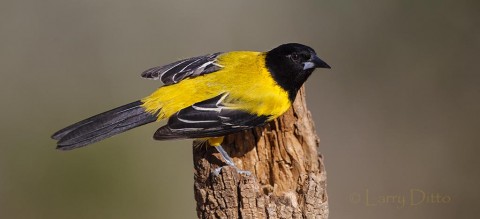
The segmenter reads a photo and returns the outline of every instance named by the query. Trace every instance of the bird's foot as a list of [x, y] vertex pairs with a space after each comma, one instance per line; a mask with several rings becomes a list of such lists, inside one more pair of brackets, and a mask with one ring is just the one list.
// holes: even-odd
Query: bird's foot
[[[238, 172], [236, 173], [242, 174], [247, 176], [251, 175], [251, 172], [249, 171], [239, 169], [234, 163], [232, 159], [228, 154], [223, 148], [221, 145], [217, 145], [219, 146], [215, 146], [215, 147], [222, 157], [227, 165], [232, 167]], [[223, 167], [217, 167], [213, 172], [214, 175], [218, 176], [220, 173]]]
[[[251, 175], [251, 171], [241, 170], [235, 166], [231, 166], [236, 170], [237, 173], [247, 176], [250, 176]], [[220, 173], [225, 166], [221, 166], [223, 167], [219, 167], [214, 170], [213, 173], [215, 176], [219, 176], [220, 174]]]

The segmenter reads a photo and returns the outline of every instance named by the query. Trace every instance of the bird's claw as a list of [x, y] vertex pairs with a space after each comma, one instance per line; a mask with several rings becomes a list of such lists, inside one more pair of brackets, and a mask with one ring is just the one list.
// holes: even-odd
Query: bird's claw
[[[250, 171], [242, 170], [239, 169], [235, 166], [230, 166], [233, 167], [236, 171], [238, 173], [246, 176], [250, 176], [251, 174], [251, 172]], [[224, 166], [216, 168], [213, 172], [213, 175], [218, 176], [220, 175], [220, 173], [222, 170]]]

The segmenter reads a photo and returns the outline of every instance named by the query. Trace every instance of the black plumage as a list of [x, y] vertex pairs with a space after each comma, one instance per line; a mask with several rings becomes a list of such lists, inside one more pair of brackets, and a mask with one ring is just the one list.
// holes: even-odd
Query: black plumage
[[216, 65], [215, 60], [222, 53], [218, 52], [212, 54], [190, 58], [178, 61], [167, 65], [151, 68], [145, 71], [141, 75], [142, 77], [155, 80], [160, 80], [166, 85], [174, 84], [179, 82], [185, 78], [198, 76], [204, 74], [211, 73], [217, 71], [222, 67]]
[[141, 125], [156, 121], [157, 119], [156, 115], [145, 112], [144, 108], [141, 107], [142, 101], [136, 101], [131, 103], [111, 110], [89, 118], [69, 126], [53, 134], [51, 138], [58, 140], [57, 149], [68, 150], [94, 143], [114, 135], [123, 132]]
[[158, 129], [154, 135], [154, 139], [159, 140], [189, 138], [194, 138], [217, 137], [222, 136], [264, 124], [270, 117], [266, 115], [258, 116], [245, 111], [230, 108], [225, 106], [224, 102], [228, 96], [228, 92], [215, 97], [195, 104], [181, 110], [169, 118], [167, 125], [164, 126]]

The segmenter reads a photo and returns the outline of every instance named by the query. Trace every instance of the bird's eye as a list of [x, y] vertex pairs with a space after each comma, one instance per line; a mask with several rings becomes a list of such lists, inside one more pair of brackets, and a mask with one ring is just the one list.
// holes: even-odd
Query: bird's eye
[[300, 57], [297, 53], [293, 53], [292, 55], [291, 53], [290, 59], [291, 57], [292, 61], [297, 62], [299, 61]]

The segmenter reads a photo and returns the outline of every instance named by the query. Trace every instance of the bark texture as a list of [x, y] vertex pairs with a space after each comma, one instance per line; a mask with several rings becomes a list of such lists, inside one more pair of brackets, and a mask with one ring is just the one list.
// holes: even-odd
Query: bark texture
[[304, 89], [302, 87], [292, 108], [281, 117], [262, 127], [227, 136], [222, 145], [233, 159], [238, 168], [252, 172], [250, 176], [239, 174], [232, 167], [224, 167], [218, 176], [211, 173], [215, 168], [225, 165], [213, 147], [194, 147], [194, 165], [195, 169], [194, 184], [195, 197], [197, 204], [197, 214], [199, 218], [315, 218], [319, 219], [328, 218], [328, 206], [326, 188], [326, 173], [324, 168], [322, 156], [318, 153], [319, 139], [315, 132], [314, 124], [310, 112], [306, 109]]

